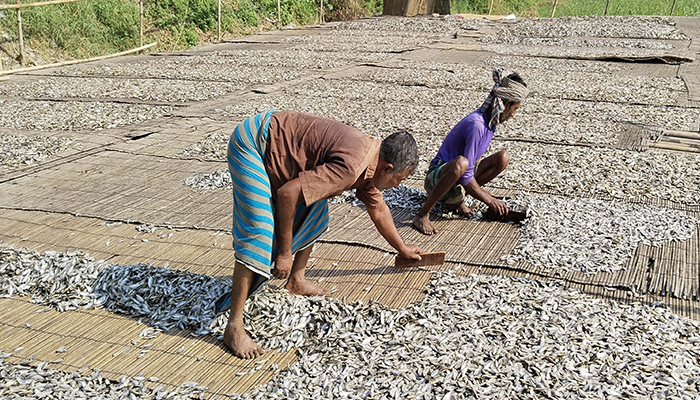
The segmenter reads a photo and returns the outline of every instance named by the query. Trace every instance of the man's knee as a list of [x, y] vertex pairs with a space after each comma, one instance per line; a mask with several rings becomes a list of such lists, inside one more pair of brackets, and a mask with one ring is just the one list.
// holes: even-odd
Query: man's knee
[[497, 153], [498, 155], [498, 162], [499, 166], [502, 170], [506, 168], [509, 164], [510, 160], [510, 156], [507, 150], [502, 150]]
[[455, 165], [454, 163], [453, 169], [454, 173], [458, 175], [459, 176], [463, 175], [467, 170], [469, 166], [469, 162], [467, 158], [463, 156], [458, 156], [455, 160]]

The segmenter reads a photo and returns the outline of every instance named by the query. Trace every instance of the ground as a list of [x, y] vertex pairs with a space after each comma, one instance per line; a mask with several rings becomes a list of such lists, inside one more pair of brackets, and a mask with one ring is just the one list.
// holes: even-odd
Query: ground
[[[579, 346], [557, 349], [591, 359], [591, 365], [571, 365], [573, 376], [594, 381], [584, 389], [614, 395], [640, 375], [661, 387], [676, 379], [696, 392], [697, 362], [683, 358], [697, 350], [699, 304], [700, 180], [697, 132], [700, 122], [699, 20], [695, 18], [619, 17], [496, 21], [422, 18], [375, 18], [297, 30], [283, 30], [181, 52], [126, 57], [8, 77], [0, 89], [0, 239], [5, 247], [0, 258], [0, 322], [3, 369], [17, 371], [23, 379], [47, 368], [73, 374], [76, 382], [98, 368], [102, 377], [123, 381], [147, 395], [155, 388], [220, 395], [302, 390], [284, 382], [306, 382], [308, 387], [338, 387], [337, 396], [401, 396], [392, 379], [428, 395], [467, 397], [472, 393], [495, 396], [530, 379], [544, 386], [551, 398], [565, 397], [568, 388], [548, 380], [558, 363], [532, 354], [551, 340], [589, 341], [597, 356]], [[380, 239], [362, 208], [342, 200], [331, 206], [331, 227], [310, 257], [308, 276], [331, 291], [331, 299], [300, 300], [270, 289], [248, 303], [249, 330], [270, 352], [257, 361], [233, 359], [218, 338], [225, 315], [214, 316], [211, 306], [230, 283], [233, 261], [231, 245], [231, 195], [225, 172], [224, 146], [233, 128], [242, 119], [266, 109], [306, 111], [335, 118], [380, 138], [405, 128], [419, 140], [421, 165], [402, 189], [385, 193], [402, 237], [427, 249], [447, 251], [447, 264], [434, 268], [446, 274], [435, 277], [427, 270], [394, 270], [391, 249]], [[440, 234], [429, 238], [411, 229], [411, 218], [422, 198], [422, 175], [448, 130], [483, 101], [492, 85], [491, 70], [497, 66], [521, 73], [533, 93], [514, 117], [498, 130], [489, 152], [507, 149], [512, 156], [508, 169], [488, 189], [537, 211], [528, 229], [514, 225], [434, 214]], [[662, 360], [650, 376], [628, 373], [618, 384], [590, 379], [593, 369], [625, 359], [632, 368], [644, 361], [641, 355]], [[629, 344], [606, 353], [609, 343], [633, 341], [634, 323], [664, 334], [665, 342], [647, 346], [646, 354]], [[400, 358], [423, 351], [432, 364], [416, 364]], [[537, 316], [536, 334], [512, 323]], [[497, 387], [498, 372], [514, 378], [512, 387]], [[363, 376], [344, 385], [327, 386], [343, 375]], [[499, 357], [480, 344], [505, 342]], [[2, 393], [21, 393], [21, 383], [16, 379]], [[340, 366], [367, 362], [363, 370], [344, 371]], [[466, 356], [484, 360], [485, 368], [463, 362]], [[366, 355], [385, 353], [381, 363]], [[93, 380], [95, 394], [106, 390]], [[621, 393], [651, 397], [650, 392]]]

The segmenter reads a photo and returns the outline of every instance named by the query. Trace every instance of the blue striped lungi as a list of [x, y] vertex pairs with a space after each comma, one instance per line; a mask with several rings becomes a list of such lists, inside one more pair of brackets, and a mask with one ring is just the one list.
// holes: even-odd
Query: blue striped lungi
[[[274, 203], [272, 199], [270, 181], [264, 166], [264, 157], [267, 144], [268, 128], [273, 111], [267, 111], [246, 119], [235, 128], [228, 145], [227, 159], [229, 171], [233, 182], [233, 227], [232, 234], [236, 260], [254, 272], [270, 279], [276, 253], [276, 248], [274, 236]], [[322, 199], [308, 206], [302, 203], [297, 208], [293, 225], [292, 254], [315, 243], [327, 229], [329, 218], [327, 199]]]

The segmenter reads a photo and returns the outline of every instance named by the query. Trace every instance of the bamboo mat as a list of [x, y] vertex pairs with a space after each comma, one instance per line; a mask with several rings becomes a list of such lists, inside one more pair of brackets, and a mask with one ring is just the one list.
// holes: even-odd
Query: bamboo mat
[[[491, 221], [479, 221], [459, 219], [438, 218], [433, 221], [439, 234], [430, 236], [423, 235], [413, 229], [411, 223], [413, 212], [405, 210], [393, 210], [394, 223], [405, 242], [417, 244], [425, 251], [445, 251], [447, 260], [452, 262], [515, 270], [545, 278], [558, 278], [568, 282], [609, 287], [634, 288], [642, 293], [663, 295], [667, 293], [683, 299], [697, 299], [700, 295], [699, 280], [696, 272], [700, 269], [700, 256], [698, 252], [700, 240], [700, 227], [690, 239], [680, 242], [668, 242], [659, 247], [639, 245], [623, 270], [611, 273], [586, 274], [582, 272], [553, 270], [521, 262], [510, 265], [501, 260], [501, 256], [511, 253], [519, 242], [518, 225]], [[361, 209], [345, 204], [333, 208], [331, 220], [335, 222], [321, 240], [336, 243], [351, 243], [385, 251], [393, 251], [377, 231], [371, 221], [364, 216]]]
[[0, 184], [0, 207], [5, 208], [58, 212], [97, 217], [109, 220], [122, 220], [141, 221], [159, 224], [168, 222], [176, 226], [194, 226], [225, 230], [230, 229], [232, 200], [230, 190], [194, 191], [182, 184], [183, 180], [198, 173], [209, 173], [227, 166], [224, 162], [203, 162], [191, 160], [179, 160], [109, 151], [104, 151], [49, 170], [43, 170], [9, 183]]
[[67, 150], [53, 155], [38, 162], [13, 168], [0, 167], [0, 183], [10, 181], [22, 176], [26, 176], [41, 170], [55, 167], [101, 151], [106, 147], [119, 141], [118, 138], [109, 134], [93, 134], [82, 132], [60, 132], [26, 131], [2, 129], [0, 133], [22, 135], [30, 137], [41, 136], [49, 136], [65, 138], [69, 138], [74, 141]]
[[[204, 157], [198, 154], [188, 155], [182, 155], [183, 151], [214, 133], [228, 137], [230, 136], [238, 122], [229, 120], [215, 120], [206, 117], [170, 118], [161, 121], [156, 125], [146, 127], [145, 132], [139, 139], [127, 141], [116, 144], [109, 149], [141, 155], [147, 155], [171, 158], [191, 159], [203, 159]], [[220, 168], [226, 168], [226, 164], [222, 164]], [[220, 161], [225, 161], [225, 155]]]
[[[112, 264], [129, 265], [139, 263], [147, 263], [193, 273], [229, 278], [232, 274], [235, 261], [230, 235], [215, 231], [186, 229], [178, 231], [161, 228], [152, 233], [136, 233], [135, 224], [123, 224], [113, 225], [97, 219], [50, 213], [10, 210], [0, 215], [0, 243], [41, 251], [81, 251], [96, 259], [103, 259]], [[347, 244], [317, 243], [309, 261], [307, 277], [328, 290], [335, 288], [332, 297], [366, 301], [374, 300], [389, 307], [404, 307], [422, 297], [423, 289], [429, 278], [428, 272], [412, 269], [397, 270], [393, 268], [393, 254]], [[169, 238], [158, 237], [160, 232], [174, 234]], [[284, 283], [274, 279], [271, 283], [278, 288]]]
[[157, 266], [164, 266], [193, 273], [224, 277], [230, 277], [233, 271], [234, 259], [231, 236], [227, 232], [189, 229], [176, 230], [160, 227], [151, 233], [139, 233], [136, 229], [137, 224], [113, 223], [98, 219], [61, 214], [15, 210], [4, 210], [0, 215], [0, 239], [4, 244], [27, 248], [38, 251], [82, 251], [97, 259], [103, 259], [115, 264], [128, 265], [139, 263], [150, 263]]
[[[193, 337], [189, 331], [165, 332], [152, 339], [139, 338], [139, 333], [147, 326], [135, 320], [101, 310], [83, 310], [59, 313], [53, 310], [42, 312], [45, 308], [31, 303], [25, 298], [0, 299], [0, 349], [7, 352], [22, 346], [20, 350], [5, 360], [12, 363], [26, 363], [33, 357], [31, 365], [36, 366], [41, 361], [49, 361], [48, 368], [71, 372], [81, 369], [99, 369], [107, 379], [118, 380], [122, 375], [132, 376], [140, 374], [147, 378], [156, 376], [160, 381], [148, 385], [152, 387], [162, 384], [169, 390], [186, 382], [194, 382], [209, 388], [208, 394], [226, 395], [232, 393], [243, 393], [269, 381], [274, 375], [271, 364], [276, 363], [282, 370], [296, 361], [295, 350], [268, 353], [256, 360], [242, 360], [231, 355], [220, 341], [211, 336]], [[262, 369], [250, 372], [261, 360], [266, 360]], [[64, 346], [66, 351], [60, 354], [55, 351]], [[149, 351], [138, 357], [143, 349]], [[149, 348], [141, 346], [153, 343]]]

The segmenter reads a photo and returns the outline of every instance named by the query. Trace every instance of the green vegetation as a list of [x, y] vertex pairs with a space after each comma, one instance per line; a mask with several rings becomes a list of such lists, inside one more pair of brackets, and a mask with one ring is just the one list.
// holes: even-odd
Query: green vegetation
[[[22, 9], [23, 31], [25, 41], [32, 49], [41, 54], [67, 58], [85, 57], [111, 53], [137, 47], [139, 43], [139, 0], [88, 0], [81, 2]], [[324, 20], [353, 19], [381, 12], [382, 0], [280, 0], [280, 22], [276, 21], [278, 17], [277, 0], [222, 0], [221, 25], [222, 35], [240, 35], [292, 24], [297, 26], [317, 23], [319, 2], [324, 1]], [[144, 0], [144, 43], [159, 41], [159, 51], [186, 48], [215, 39], [217, 31], [217, 0]], [[0, 46], [4, 49], [13, 45], [17, 37], [16, 11], [12, 10], [0, 13], [0, 38], [3, 31], [11, 39], [0, 40]], [[38, 0], [20, 0], [26, 3]]]
[[[669, 15], [674, 0], [609, 0], [608, 15]], [[493, 0], [493, 14], [507, 14], [514, 13], [518, 16], [527, 17], [533, 16], [550, 17], [554, 0]], [[608, 0], [559, 0], [556, 11], [555, 16], [603, 15]], [[488, 13], [490, 0], [451, 0], [451, 13], [474, 13], [483, 14]], [[700, 0], [677, 0], [674, 15], [687, 16], [700, 16]]]
[[[139, 42], [139, 11], [138, 0], [86, 0], [81, 2], [32, 8], [22, 11], [24, 38], [29, 47], [46, 58], [78, 58], [112, 53], [136, 47]], [[281, 0], [280, 21], [277, 21], [277, 0], [222, 0], [222, 31], [225, 36], [246, 34], [292, 24], [299, 26], [318, 22], [318, 2], [323, 1], [325, 21], [353, 19], [382, 12], [382, 0]], [[214, 40], [217, 29], [217, 0], [144, 0], [144, 43], [159, 41], [157, 51], [165, 51], [190, 47]], [[608, 15], [644, 14], [651, 15], [668, 15], [674, 0], [610, 0]], [[493, 0], [493, 14], [514, 13], [520, 17], [536, 16], [549, 17], [551, 12], [553, 0]], [[555, 15], [603, 15], [607, 0], [560, 0]], [[16, 11], [0, 11], [0, 50], [10, 54], [15, 53], [17, 33]], [[488, 13], [490, 0], [451, 0], [452, 13]], [[700, 0], [678, 0], [674, 15], [700, 16]], [[38, 0], [20, 0], [24, 2], [33, 2]]]

